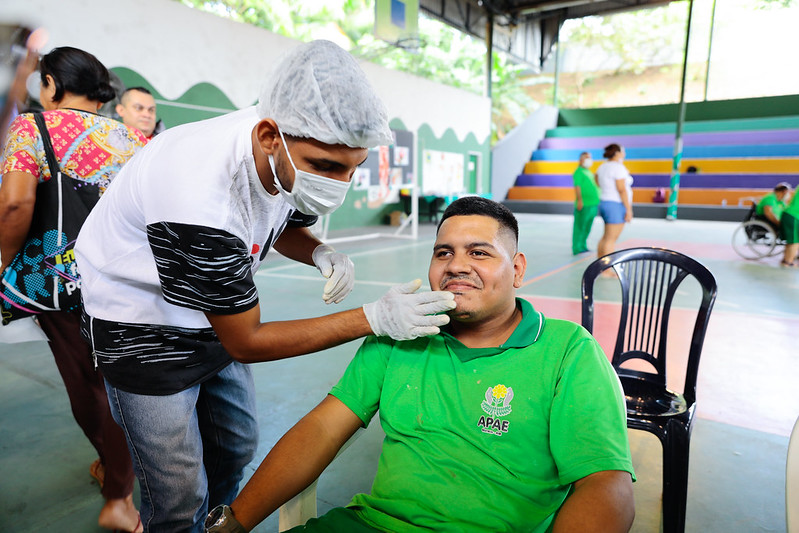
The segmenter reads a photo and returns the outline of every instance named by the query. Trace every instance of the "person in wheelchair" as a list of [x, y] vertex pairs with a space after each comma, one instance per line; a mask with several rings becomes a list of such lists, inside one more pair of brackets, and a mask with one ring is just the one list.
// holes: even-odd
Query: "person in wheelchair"
[[431, 289], [455, 293], [456, 308], [448, 313], [452, 322], [440, 334], [422, 339], [396, 342], [369, 336], [329, 395], [275, 445], [231, 506], [214, 509], [205, 524], [209, 533], [247, 532], [318, 477], [346, 441], [377, 413], [386, 435], [370, 494], [357, 494], [346, 508], [338, 508], [289, 531], [300, 532], [438, 531], [442, 532], [545, 531], [553, 527], [568, 531], [624, 532], [630, 529], [634, 516], [633, 479], [624, 403], [618, 379], [597, 341], [577, 323], [545, 317], [526, 300], [515, 296], [524, 279], [526, 259], [518, 248], [518, 224], [513, 214], [500, 203], [478, 197], [464, 197], [448, 206], [439, 224], [429, 269]]
[[786, 242], [781, 266], [787, 268], [799, 268], [799, 264], [796, 259], [799, 254], [799, 194], [795, 194], [793, 198], [781, 215], [781, 236]]
[[777, 235], [780, 235], [780, 221], [782, 214], [786, 207], [786, 203], [789, 198], [792, 189], [790, 184], [786, 182], [781, 182], [774, 187], [773, 191], [762, 198], [757, 204], [755, 210], [755, 217], [771, 225]]

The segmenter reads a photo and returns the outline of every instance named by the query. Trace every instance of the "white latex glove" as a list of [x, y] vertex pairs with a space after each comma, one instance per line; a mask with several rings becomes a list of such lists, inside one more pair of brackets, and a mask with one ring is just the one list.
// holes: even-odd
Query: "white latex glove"
[[389, 336], [396, 340], [408, 340], [423, 336], [439, 334], [439, 327], [449, 323], [449, 316], [435, 314], [455, 308], [454, 294], [446, 291], [436, 291], [414, 294], [421, 286], [423, 280], [417, 279], [411, 282], [393, 287], [382, 297], [377, 301], [363, 306], [366, 317], [375, 335], [382, 336]]
[[341, 302], [351, 291], [355, 282], [354, 265], [347, 255], [336, 251], [330, 246], [326, 244], [321, 244], [314, 249], [312, 256], [313, 262], [323, 276], [329, 279], [324, 287], [323, 298], [326, 304]]

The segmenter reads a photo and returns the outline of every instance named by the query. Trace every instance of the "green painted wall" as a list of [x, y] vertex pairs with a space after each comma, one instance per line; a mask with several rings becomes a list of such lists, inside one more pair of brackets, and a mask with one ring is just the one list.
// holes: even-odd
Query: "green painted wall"
[[[686, 121], [719, 120], [728, 119], [774, 117], [793, 115], [799, 115], [799, 95], [700, 102], [691, 102], [686, 104]], [[559, 109], [558, 126], [581, 126], [670, 122], [676, 122], [679, 109], [678, 103], [668, 105], [591, 109]]]
[[[429, 125], [423, 124], [419, 129], [417, 133], [419, 140], [419, 151], [421, 155], [426, 150], [435, 150], [453, 152], [461, 152], [464, 156], [464, 169], [467, 165], [469, 152], [480, 153], [479, 177], [483, 194], [489, 193], [491, 189], [490, 184], [490, 141], [488, 137], [481, 143], [473, 133], [469, 133], [461, 143], [452, 129], [447, 129], [440, 138], [436, 137]], [[422, 161], [420, 157], [417, 165], [418, 173], [422, 173]], [[467, 190], [468, 193], [475, 193], [475, 190]]]
[[[151, 91], [157, 100], [157, 116], [167, 128], [186, 123], [212, 118], [237, 109], [224, 93], [213, 85], [206, 83], [201, 83], [192, 87], [177, 99], [169, 101], [165, 98], [145, 79], [136, 72], [124, 67], [118, 67], [111, 69], [120, 79], [126, 87], [142, 86]], [[197, 109], [199, 107], [212, 109]]]
[[[471, 133], [460, 142], [452, 129], [447, 129], [439, 139], [428, 124], [424, 124], [416, 131], [417, 139], [416, 150], [414, 154], [415, 160], [416, 176], [422, 176], [424, 149], [462, 153], [464, 158], [464, 168], [466, 168], [468, 153], [473, 152], [480, 153], [480, 179], [482, 183], [482, 190], [484, 194], [490, 191], [490, 143], [488, 138], [482, 143], [478, 142], [475, 135]], [[385, 224], [390, 212], [404, 209], [402, 202], [384, 205], [376, 209], [367, 208], [367, 191], [351, 190], [347, 195], [344, 205], [331, 215], [330, 222], [330, 230]], [[408, 130], [400, 119], [392, 119], [389, 124], [393, 129], [402, 130]], [[420, 207], [421, 212], [426, 212], [426, 207]], [[421, 179], [417, 179], [417, 183], [421, 183]], [[469, 193], [476, 192], [469, 189]]]

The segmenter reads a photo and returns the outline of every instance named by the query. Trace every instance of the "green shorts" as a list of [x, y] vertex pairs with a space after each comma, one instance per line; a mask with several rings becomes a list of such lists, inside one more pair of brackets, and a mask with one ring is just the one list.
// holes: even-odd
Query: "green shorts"
[[373, 533], [379, 530], [375, 530], [359, 519], [353, 508], [346, 507], [342, 508], [332, 508], [328, 513], [318, 518], [309, 519], [305, 524], [291, 529], [286, 533]]
[[799, 219], [786, 212], [784, 212], [781, 217], [780, 222], [780, 232], [782, 236], [788, 244], [794, 244], [799, 243]]

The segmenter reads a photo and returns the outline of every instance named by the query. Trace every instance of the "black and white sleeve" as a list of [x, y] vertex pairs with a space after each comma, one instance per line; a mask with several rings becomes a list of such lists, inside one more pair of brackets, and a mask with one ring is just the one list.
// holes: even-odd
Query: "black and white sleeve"
[[309, 227], [315, 224], [318, 220], [318, 216], [312, 215], [307, 215], [297, 210], [295, 210], [290, 213], [289, 218], [287, 223], [287, 227], [294, 228]]
[[166, 301], [172, 304], [195, 310], [217, 314], [234, 314], [248, 310], [257, 304], [258, 296], [251, 272], [251, 261], [247, 245], [239, 238], [224, 230], [197, 225], [168, 222], [158, 222], [147, 225], [148, 240], [155, 259], [161, 287]]

